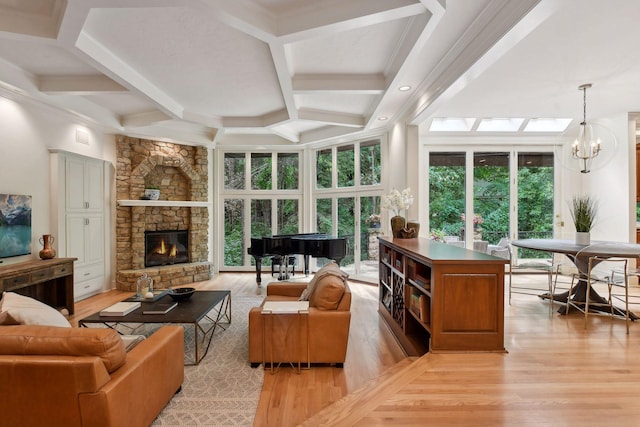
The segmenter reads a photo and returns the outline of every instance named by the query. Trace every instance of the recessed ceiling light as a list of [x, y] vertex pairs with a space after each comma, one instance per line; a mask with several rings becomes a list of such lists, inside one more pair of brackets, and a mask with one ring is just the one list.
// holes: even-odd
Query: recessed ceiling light
[[377, 119], [381, 121], [388, 120], [388, 117], [384, 116], [382, 116]]
[[411, 86], [407, 85], [403, 85], [399, 87], [398, 90], [403, 91], [409, 91], [411, 88]]

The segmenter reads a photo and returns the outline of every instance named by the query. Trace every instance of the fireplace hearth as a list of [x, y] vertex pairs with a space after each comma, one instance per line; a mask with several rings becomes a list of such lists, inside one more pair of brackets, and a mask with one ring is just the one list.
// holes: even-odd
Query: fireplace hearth
[[145, 267], [180, 264], [181, 263], [189, 263], [189, 234], [187, 230], [172, 230], [168, 231], [145, 231]]

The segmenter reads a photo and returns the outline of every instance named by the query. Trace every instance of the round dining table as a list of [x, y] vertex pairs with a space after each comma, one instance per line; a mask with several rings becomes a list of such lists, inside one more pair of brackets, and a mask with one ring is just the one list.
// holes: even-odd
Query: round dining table
[[[640, 244], [606, 241], [594, 241], [587, 245], [576, 244], [575, 240], [551, 239], [521, 239], [510, 242], [516, 247], [566, 255], [574, 264], [577, 268], [579, 273], [579, 282], [573, 287], [572, 296], [568, 292], [553, 294], [553, 300], [565, 303], [571, 298], [572, 303], [580, 304], [586, 301], [588, 267], [590, 257], [596, 256], [604, 258], [622, 258], [635, 259], [640, 258]], [[591, 286], [589, 295], [591, 301], [596, 301], [600, 303], [607, 303], [606, 299], [601, 296]], [[610, 312], [610, 308], [603, 306], [592, 306], [589, 310]], [[621, 316], [625, 316], [625, 311], [615, 306], [614, 311]], [[630, 312], [630, 318], [635, 320], [639, 317]], [[542, 293], [541, 298], [549, 299], [550, 295]], [[566, 313], [565, 306], [558, 310], [562, 314]]]

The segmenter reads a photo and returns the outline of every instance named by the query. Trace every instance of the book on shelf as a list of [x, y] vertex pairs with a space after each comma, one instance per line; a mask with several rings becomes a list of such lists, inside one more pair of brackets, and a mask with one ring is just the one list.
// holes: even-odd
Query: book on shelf
[[100, 311], [100, 316], [124, 316], [130, 313], [141, 306], [141, 302], [128, 302], [122, 301], [124, 302], [119, 302], [108, 307]]
[[420, 320], [424, 323], [429, 324], [430, 322], [430, 307], [429, 309], [430, 300], [429, 298], [423, 295], [422, 294], [419, 298], [419, 310]]
[[177, 302], [173, 302], [171, 303], [161, 303], [155, 304], [150, 308], [143, 311], [143, 314], [165, 314], [177, 306]]

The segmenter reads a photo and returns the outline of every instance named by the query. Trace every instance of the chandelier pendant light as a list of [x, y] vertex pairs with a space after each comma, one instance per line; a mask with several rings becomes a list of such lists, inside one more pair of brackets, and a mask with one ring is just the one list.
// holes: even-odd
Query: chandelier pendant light
[[591, 169], [591, 164], [594, 158], [598, 156], [602, 149], [602, 143], [600, 139], [595, 137], [591, 124], [587, 123], [586, 116], [586, 90], [593, 86], [590, 83], [579, 86], [578, 89], [583, 91], [583, 120], [580, 124], [579, 129], [578, 136], [575, 140], [572, 146], [572, 157], [578, 161], [580, 165], [580, 173], [589, 173]]

